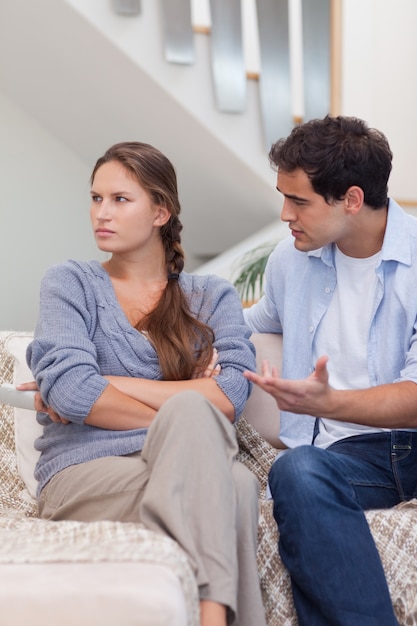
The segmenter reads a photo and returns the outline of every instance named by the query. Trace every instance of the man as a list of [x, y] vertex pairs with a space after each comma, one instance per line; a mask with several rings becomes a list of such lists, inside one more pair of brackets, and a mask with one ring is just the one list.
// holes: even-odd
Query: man
[[392, 154], [385, 136], [356, 118], [326, 116], [324, 120], [314, 120], [294, 128], [289, 138], [280, 140], [271, 147], [270, 160], [277, 168], [277, 190], [285, 197], [281, 217], [289, 226], [292, 236], [278, 244], [267, 264], [265, 296], [246, 312], [246, 320], [253, 331], [283, 333], [283, 376], [266, 362], [261, 376], [247, 371], [245, 376], [274, 396], [281, 410], [281, 440], [290, 448], [278, 457], [271, 469], [269, 482], [274, 504], [274, 515], [280, 531], [279, 552], [291, 576], [294, 600], [300, 626], [390, 626], [397, 625], [382, 565], [363, 510], [390, 507], [417, 496], [417, 219], [406, 214], [387, 194], [387, 184], [391, 168]]

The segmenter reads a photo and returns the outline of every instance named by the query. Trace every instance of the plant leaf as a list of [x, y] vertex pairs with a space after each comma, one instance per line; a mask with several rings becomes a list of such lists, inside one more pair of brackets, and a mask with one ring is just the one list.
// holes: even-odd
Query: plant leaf
[[233, 283], [243, 301], [249, 302], [253, 301], [261, 296], [263, 292], [263, 284], [265, 268], [269, 257], [272, 251], [276, 247], [276, 242], [268, 242], [257, 247], [245, 253], [238, 263], [239, 267], [239, 272]]

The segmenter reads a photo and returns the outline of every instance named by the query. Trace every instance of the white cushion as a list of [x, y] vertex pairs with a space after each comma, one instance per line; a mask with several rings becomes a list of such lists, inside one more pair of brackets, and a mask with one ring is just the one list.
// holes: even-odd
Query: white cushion
[[[42, 435], [42, 426], [36, 421], [36, 411], [14, 407], [15, 434], [15, 441], [18, 471], [31, 498], [36, 498], [37, 482], [33, 475], [36, 464], [40, 454], [34, 447], [34, 442], [38, 437]], [[5, 347], [8, 353], [14, 358], [15, 362], [13, 378], [13, 384], [17, 385], [21, 383], [33, 381], [33, 376], [26, 362], [26, 350], [33, 337], [30, 333], [26, 334], [19, 333], [10, 335], [5, 342]]]
[[[279, 438], [280, 424], [280, 412], [276, 402], [273, 397], [254, 384], [252, 393], [246, 405], [242, 415], [255, 429], [260, 435], [274, 447], [280, 449], [285, 447]], [[256, 348], [256, 354], [257, 372], [261, 374], [262, 361], [266, 359], [274, 366], [281, 370], [282, 356], [282, 335], [278, 334], [259, 333], [255, 333], [250, 337]]]

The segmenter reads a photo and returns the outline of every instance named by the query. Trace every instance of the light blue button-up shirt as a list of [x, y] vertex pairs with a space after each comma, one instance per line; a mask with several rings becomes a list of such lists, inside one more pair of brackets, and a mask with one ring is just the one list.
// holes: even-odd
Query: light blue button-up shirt
[[[292, 237], [288, 237], [277, 245], [270, 257], [265, 272], [265, 294], [258, 303], [245, 311], [245, 319], [253, 332], [283, 333], [283, 356], [282, 377], [289, 379], [303, 379], [313, 372], [315, 364], [313, 360], [313, 344], [318, 326], [329, 306], [335, 289], [337, 279], [334, 261], [334, 244], [307, 253], [296, 250]], [[397, 203], [390, 198], [387, 225], [379, 264], [376, 270], [378, 280], [368, 341], [368, 370], [372, 386], [406, 380], [417, 382], [417, 219], [403, 211]], [[294, 447], [312, 442], [315, 418], [308, 415], [299, 415], [282, 411], [280, 437], [287, 446]]]

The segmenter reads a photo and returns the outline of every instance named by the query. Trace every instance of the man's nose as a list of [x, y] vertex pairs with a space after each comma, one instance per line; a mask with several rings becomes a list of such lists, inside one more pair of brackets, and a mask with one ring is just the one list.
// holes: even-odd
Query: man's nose
[[290, 204], [285, 198], [284, 201], [281, 212], [281, 220], [285, 222], [290, 222], [295, 221], [295, 213]]

